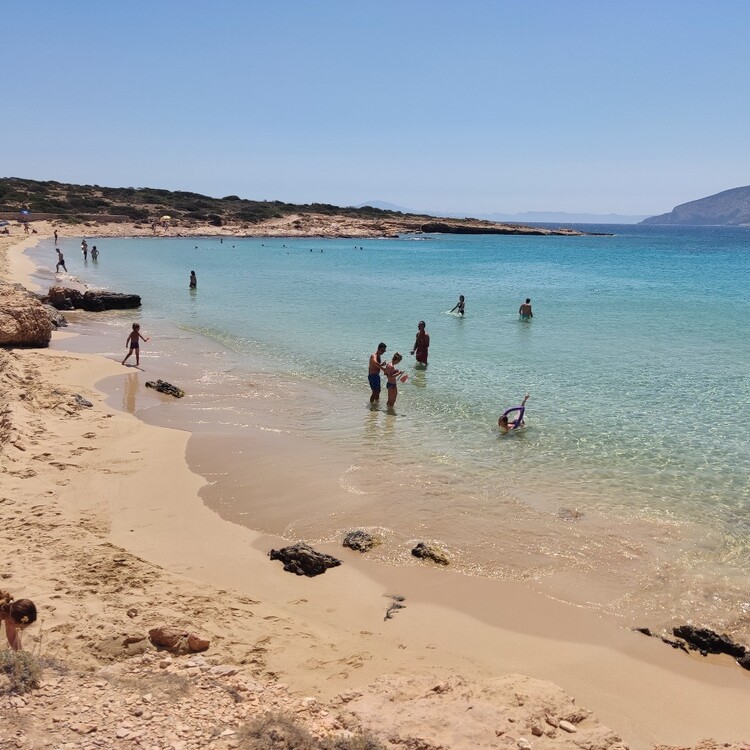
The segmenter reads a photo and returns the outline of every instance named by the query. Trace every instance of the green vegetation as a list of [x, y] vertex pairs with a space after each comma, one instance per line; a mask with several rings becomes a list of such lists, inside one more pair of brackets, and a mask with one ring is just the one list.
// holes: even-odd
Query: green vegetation
[[355, 208], [316, 203], [300, 205], [274, 201], [259, 201], [242, 199], [235, 195], [213, 198], [195, 193], [151, 188], [112, 188], [95, 185], [74, 185], [51, 181], [39, 181], [17, 178], [0, 178], [0, 213], [15, 213], [25, 208], [32, 213], [56, 214], [63, 218], [86, 216], [121, 216], [137, 222], [159, 221], [161, 215], [169, 215], [177, 223], [209, 222], [215, 226], [242, 222], [252, 224], [293, 214], [320, 214], [372, 219], [394, 216], [403, 217], [401, 213], [369, 207]]

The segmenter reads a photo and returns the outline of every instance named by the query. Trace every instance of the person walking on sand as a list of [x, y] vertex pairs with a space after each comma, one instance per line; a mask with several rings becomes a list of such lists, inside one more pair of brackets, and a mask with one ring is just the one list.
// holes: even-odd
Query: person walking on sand
[[388, 395], [387, 402], [387, 406], [391, 408], [395, 405], [398, 393], [398, 378], [405, 373], [395, 367], [402, 361], [402, 354], [395, 352], [392, 361], [386, 364], [384, 371], [387, 379], [386, 383]]
[[380, 375], [385, 365], [381, 362], [381, 358], [386, 350], [386, 344], [381, 342], [378, 346], [377, 350], [371, 355], [369, 361], [368, 380], [372, 393], [370, 399], [370, 403], [378, 403], [381, 390], [381, 379]]
[[416, 361], [426, 367], [428, 363], [428, 351], [430, 344], [430, 337], [425, 328], [425, 322], [421, 320], [418, 324], [418, 332], [417, 332], [414, 346], [411, 352], [412, 356], [416, 354]]
[[56, 273], [58, 273], [61, 266], [67, 274], [67, 270], [63, 254], [59, 248], [57, 250], [58, 260], [56, 266]]
[[520, 305], [518, 312], [521, 320], [530, 320], [533, 316], [530, 298], [526, 298], [525, 302]]
[[194, 270], [191, 270], [190, 275], [189, 284], [189, 288], [192, 289], [196, 289], [197, 287], [197, 279], [196, 274]]
[[145, 342], [149, 341], [149, 337], [144, 337], [140, 331], [140, 324], [136, 323], [133, 323], [132, 330], [126, 340], [126, 347], [129, 347], [129, 351], [125, 358], [120, 363], [124, 365], [128, 358], [135, 352], [136, 362], [136, 367], [139, 366], [139, 344], [141, 339]]
[[0, 621], [5, 623], [7, 641], [13, 650], [21, 650], [22, 646], [21, 639], [21, 631], [36, 621], [37, 617], [36, 607], [32, 601], [27, 599], [14, 600], [13, 596], [0, 589]]
[[465, 300], [464, 295], [460, 295], [457, 304], [450, 311], [451, 313], [457, 310], [459, 315], [463, 316], [465, 312]]

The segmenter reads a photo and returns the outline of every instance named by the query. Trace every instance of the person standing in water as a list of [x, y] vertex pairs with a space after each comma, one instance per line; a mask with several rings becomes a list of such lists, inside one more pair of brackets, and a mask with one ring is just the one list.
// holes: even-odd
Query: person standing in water
[[197, 287], [197, 279], [196, 274], [194, 270], [191, 270], [190, 275], [189, 284], [189, 288], [192, 289], [196, 289]]
[[530, 298], [526, 298], [525, 302], [521, 304], [518, 311], [519, 315], [522, 320], [530, 320], [533, 316]]
[[386, 364], [384, 371], [387, 378], [387, 383], [386, 383], [388, 395], [387, 402], [387, 406], [392, 408], [395, 404], [398, 393], [398, 378], [404, 374], [402, 370], [397, 369], [397, 365], [401, 362], [402, 356], [399, 352], [394, 353], [392, 361]]
[[380, 374], [385, 366], [380, 359], [386, 350], [386, 344], [381, 342], [378, 346], [377, 350], [371, 355], [369, 361], [368, 380], [372, 393], [370, 399], [370, 403], [378, 403], [381, 390], [381, 379]]
[[96, 245], [95, 244], [92, 248], [91, 255], [93, 260], [97, 260], [99, 253], [99, 252]]
[[84, 258], [86, 261], [88, 254], [88, 246], [87, 242], [84, 238], [81, 244], [81, 247]]
[[125, 358], [120, 363], [124, 365], [128, 358], [134, 353], [136, 358], [136, 367], [139, 366], [139, 343], [141, 339], [145, 342], [149, 341], [149, 337], [144, 337], [140, 332], [140, 324], [136, 323], [133, 323], [132, 330], [126, 340], [126, 346], [129, 347], [129, 351]]
[[459, 300], [455, 306], [449, 311], [452, 312], [457, 310], [459, 315], [463, 316], [465, 312], [465, 300], [464, 295], [460, 295]]
[[56, 246], [58, 242], [58, 232], [55, 228], [54, 233], [54, 240]]
[[418, 324], [418, 332], [417, 332], [414, 346], [411, 352], [412, 356], [416, 354], [416, 361], [426, 367], [428, 363], [428, 351], [430, 344], [430, 337], [425, 328], [425, 322], [421, 320]]

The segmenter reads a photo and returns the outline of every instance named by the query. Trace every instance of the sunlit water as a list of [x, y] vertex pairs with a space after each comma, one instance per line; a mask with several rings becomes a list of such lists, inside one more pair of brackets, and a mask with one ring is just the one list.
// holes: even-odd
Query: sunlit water
[[[748, 627], [750, 570], [750, 229], [609, 227], [615, 236], [563, 237], [430, 236], [375, 240], [205, 239], [88, 239], [102, 251], [97, 263], [82, 260], [78, 239], [62, 242], [70, 273], [90, 285], [140, 293], [144, 305], [136, 317], [153, 340], [142, 349], [144, 359], [166, 364], [193, 396], [187, 407], [195, 430], [238, 437], [244, 430], [261, 428], [315, 440], [318, 472], [334, 472], [342, 494], [325, 501], [254, 505], [247, 462], [228, 459], [213, 475], [226, 513], [256, 528], [315, 541], [360, 524], [380, 530], [387, 542], [375, 556], [406, 564], [410, 540], [428, 538], [446, 545], [461, 569], [477, 574], [529, 579], [557, 596], [660, 622], [699, 614], [738, 632]], [[410, 379], [400, 387], [395, 416], [368, 409], [367, 358], [381, 340], [403, 353]], [[501, 437], [496, 430], [497, 415], [530, 392], [525, 431]], [[101, 318], [111, 331], [101, 352], [119, 357], [133, 314], [115, 313]], [[410, 353], [419, 319], [425, 319], [432, 340], [428, 370], [416, 370]], [[52, 246], [43, 245], [31, 254], [41, 265], [54, 266]], [[517, 307], [527, 296], [533, 300], [534, 320], [519, 321]], [[464, 319], [448, 313], [461, 293], [467, 298]], [[189, 271], [198, 275], [198, 291], [188, 291]]]

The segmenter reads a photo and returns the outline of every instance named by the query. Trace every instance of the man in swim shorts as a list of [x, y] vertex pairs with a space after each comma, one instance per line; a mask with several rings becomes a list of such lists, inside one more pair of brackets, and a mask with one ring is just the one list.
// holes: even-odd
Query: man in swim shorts
[[428, 363], [428, 351], [430, 344], [430, 337], [425, 328], [425, 322], [421, 320], [418, 324], [418, 332], [417, 332], [414, 346], [411, 352], [412, 356], [416, 354], [416, 361], [426, 367]]
[[519, 315], [522, 320], [530, 320], [533, 316], [532, 310], [530, 302], [531, 302], [530, 298], [527, 298], [524, 303], [521, 304], [519, 308]]
[[369, 365], [368, 379], [372, 392], [370, 399], [370, 403], [377, 403], [379, 399], [381, 388], [381, 381], [380, 374], [385, 365], [381, 362], [381, 358], [386, 350], [386, 344], [381, 342], [378, 346], [377, 350], [370, 356]]

